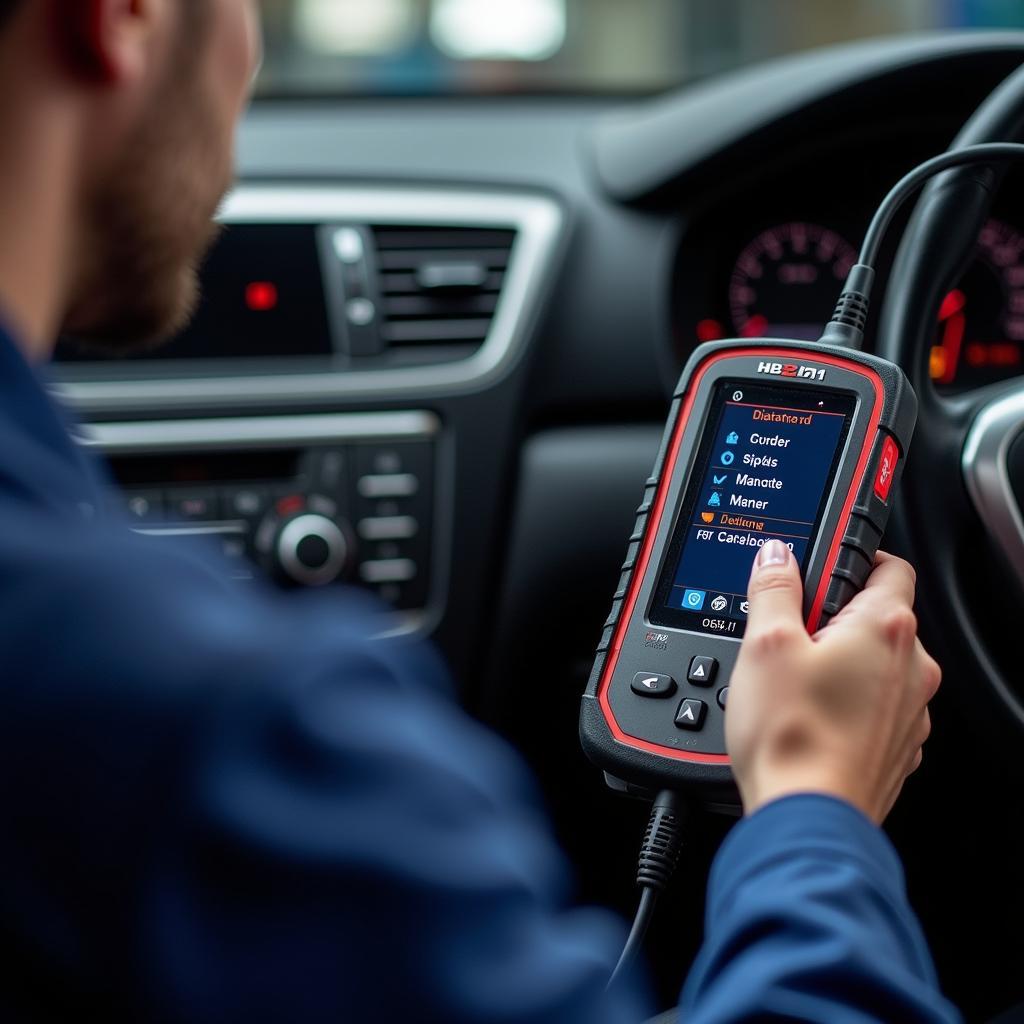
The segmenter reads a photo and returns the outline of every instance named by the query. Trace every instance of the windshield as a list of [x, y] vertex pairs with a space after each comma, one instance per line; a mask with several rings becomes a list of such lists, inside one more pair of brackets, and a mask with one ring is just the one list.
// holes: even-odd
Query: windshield
[[625, 93], [658, 91], [700, 77], [804, 49], [854, 39], [955, 27], [1024, 28], [1024, 0], [264, 0], [266, 57], [259, 88], [260, 94], [425, 95], [539, 92], [558, 93]]

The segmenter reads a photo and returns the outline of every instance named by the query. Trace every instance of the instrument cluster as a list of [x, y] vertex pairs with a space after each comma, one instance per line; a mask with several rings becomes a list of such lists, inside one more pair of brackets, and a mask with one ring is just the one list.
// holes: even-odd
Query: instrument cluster
[[[834, 196], [863, 194], [866, 200], [855, 208], [834, 209], [820, 189], [801, 190], [792, 180], [786, 186], [756, 190], [737, 203], [711, 207], [704, 218], [697, 218], [683, 239], [677, 277], [676, 341], [680, 356], [688, 353], [696, 343], [732, 337], [773, 337], [816, 341], [831, 315], [844, 280], [857, 258], [857, 250], [874, 208], [872, 204], [915, 160], [911, 158], [882, 175], [835, 190]], [[1012, 208], [1013, 188], [1004, 188], [996, 209], [980, 233], [973, 259], [943, 302], [936, 323], [930, 366], [932, 378], [940, 392], [966, 391], [1024, 373], [1024, 210]], [[900, 230], [897, 225], [880, 268], [877, 296], [880, 300]], [[780, 215], [767, 217], [758, 202], [766, 197], [777, 196]], [[869, 349], [873, 343], [872, 323], [866, 336]]]

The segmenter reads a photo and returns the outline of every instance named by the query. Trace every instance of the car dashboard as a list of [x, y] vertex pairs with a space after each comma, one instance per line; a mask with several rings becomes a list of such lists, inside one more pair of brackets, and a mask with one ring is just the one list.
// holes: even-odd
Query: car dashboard
[[[261, 101], [249, 113], [239, 135], [239, 182], [221, 211], [224, 230], [203, 271], [204, 297], [193, 324], [165, 349], [124, 360], [64, 345], [54, 371], [55, 389], [84, 422], [85, 443], [109, 459], [122, 492], [115, 499], [141, 533], [205, 538], [242, 585], [261, 575], [287, 587], [358, 585], [382, 602], [382, 629], [428, 635], [445, 653], [466, 709], [498, 729], [532, 765], [585, 897], [632, 912], [631, 870], [645, 809], [609, 793], [578, 748], [578, 704], [680, 368], [699, 342], [734, 336], [815, 337], [827, 319], [874, 209], [900, 175], [947, 147], [976, 106], [1024, 57], [1024, 34], [1005, 32], [886, 39], [795, 57], [693, 85], [669, 96]], [[1024, 194], [1011, 173], [959, 284], [943, 302], [931, 357], [931, 376], [942, 391], [966, 390], [1024, 373]], [[965, 974], [955, 931], [983, 922], [968, 890], [932, 901], [942, 887], [925, 866], [942, 834], [920, 826], [943, 802], [911, 805], [893, 824], [918, 889], [946, 986], [961, 1005], [995, 1009], [1017, 992], [1008, 961], [987, 946]], [[671, 943], [672, 955], [654, 955], [659, 986], [668, 999], [678, 989], [681, 963], [699, 943], [702, 878], [728, 822], [711, 817], [683, 861], [683, 883], [652, 943]], [[1008, 864], [1016, 848], [1010, 820], [989, 838]], [[1000, 803], [994, 794], [975, 809], [983, 817]], [[892, 245], [883, 256], [881, 281], [895, 254]]]

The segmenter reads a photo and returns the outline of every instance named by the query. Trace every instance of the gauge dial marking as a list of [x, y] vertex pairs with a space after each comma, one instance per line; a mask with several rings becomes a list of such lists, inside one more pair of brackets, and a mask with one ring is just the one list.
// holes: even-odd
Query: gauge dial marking
[[761, 233], [740, 253], [729, 284], [729, 305], [734, 328], [741, 337], [769, 336], [813, 340], [818, 337], [833, 311], [838, 285], [843, 282], [858, 257], [853, 246], [833, 230], [814, 223], [795, 221], [771, 227]]

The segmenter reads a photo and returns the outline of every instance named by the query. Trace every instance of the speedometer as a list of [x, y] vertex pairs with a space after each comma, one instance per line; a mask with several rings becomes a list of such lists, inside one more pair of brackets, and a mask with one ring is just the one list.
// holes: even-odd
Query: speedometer
[[940, 387], [962, 390], [987, 384], [1024, 372], [1024, 235], [1001, 221], [990, 219], [982, 230], [975, 259], [956, 288], [945, 297], [940, 312], [939, 332], [931, 357], [931, 375]]
[[835, 231], [813, 223], [791, 222], [769, 228], [757, 236], [740, 254], [730, 281], [729, 302], [734, 328], [742, 337], [776, 337], [816, 341], [833, 312], [839, 291], [858, 256], [853, 246]]

